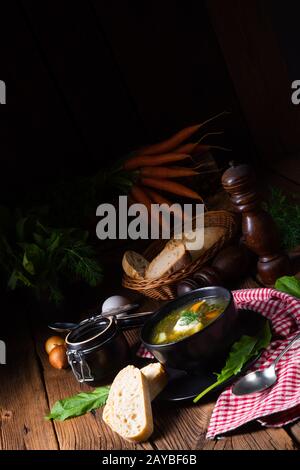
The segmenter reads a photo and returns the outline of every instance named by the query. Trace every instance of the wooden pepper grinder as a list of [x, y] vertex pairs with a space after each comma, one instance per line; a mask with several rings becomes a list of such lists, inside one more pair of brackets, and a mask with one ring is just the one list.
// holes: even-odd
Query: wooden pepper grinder
[[255, 176], [250, 166], [244, 164], [236, 166], [232, 165], [222, 176], [222, 184], [224, 188], [229, 194], [233, 205], [242, 215], [242, 225], [243, 241], [247, 247], [259, 257], [257, 265], [258, 277], [263, 284], [268, 286], [273, 285], [278, 277], [289, 274], [291, 270], [290, 261], [287, 255], [281, 252], [279, 234], [275, 223], [270, 214], [263, 210], [261, 206], [261, 201], [256, 187]]

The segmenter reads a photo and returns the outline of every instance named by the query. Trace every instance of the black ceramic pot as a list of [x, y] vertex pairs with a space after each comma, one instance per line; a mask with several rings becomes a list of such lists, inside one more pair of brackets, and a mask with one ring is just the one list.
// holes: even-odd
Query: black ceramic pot
[[[237, 313], [231, 292], [223, 287], [216, 287], [212, 286], [194, 290], [162, 306], [145, 324], [141, 333], [141, 338], [143, 343], [152, 353], [158, 361], [171, 368], [189, 371], [195, 371], [213, 367], [214, 362], [217, 362], [219, 356], [229, 349], [233, 341], [234, 334], [237, 318]], [[168, 314], [174, 310], [185, 306], [200, 299], [209, 297], [210, 298], [222, 297], [229, 302], [224, 311], [211, 323], [202, 330], [179, 341], [165, 344], [156, 345], [151, 343], [149, 338], [155, 324]]]
[[128, 365], [130, 357], [130, 349], [125, 337], [113, 317], [103, 318], [96, 316], [82, 322], [66, 336], [66, 340], [68, 361], [77, 380], [81, 383], [86, 383], [92, 386], [98, 385], [114, 377], [119, 370]]

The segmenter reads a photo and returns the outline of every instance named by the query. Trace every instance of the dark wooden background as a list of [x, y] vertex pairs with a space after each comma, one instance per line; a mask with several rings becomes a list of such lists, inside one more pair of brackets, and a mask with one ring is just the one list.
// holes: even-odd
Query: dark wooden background
[[184, 126], [201, 121], [223, 110], [232, 111], [231, 115], [211, 125], [208, 130], [226, 130], [226, 138], [214, 137], [213, 142], [228, 145], [242, 160], [249, 159], [254, 152], [251, 138], [204, 2], [161, 1], [143, 2], [138, 0], [122, 1], [106, 1], [92, 0], [68, 1], [6, 0], [1, 6], [0, 78], [7, 83], [7, 105], [0, 107], [0, 149], [1, 171], [0, 184], [2, 200], [11, 199], [15, 193], [16, 204], [24, 190], [33, 193], [39, 184], [64, 176], [90, 173], [143, 143], [156, 141]]
[[[280, 13], [270, 0], [255, 0], [248, 2], [213, 0], [186, 1], [94, 0], [69, 1], [65, 0], [4, 0], [1, 4], [0, 53], [0, 79], [7, 82], [7, 104], [0, 107], [0, 201], [17, 203], [25, 193], [39, 194], [38, 188], [46, 182], [73, 175], [89, 174], [143, 143], [156, 141], [186, 125], [201, 121], [225, 109], [232, 114], [212, 124], [208, 130], [225, 130], [225, 137], [213, 137], [213, 142], [226, 145], [234, 150], [230, 157], [238, 161], [251, 161], [259, 166], [266, 162], [275, 171], [289, 179], [300, 181], [299, 169], [295, 169], [300, 149], [300, 140], [298, 135], [300, 107], [293, 106], [290, 99], [291, 63], [297, 62], [295, 52], [290, 51], [293, 34], [288, 34], [290, 17], [295, 15], [285, 5], [283, 19], [280, 24]], [[216, 158], [225, 165], [229, 156], [217, 153]]]

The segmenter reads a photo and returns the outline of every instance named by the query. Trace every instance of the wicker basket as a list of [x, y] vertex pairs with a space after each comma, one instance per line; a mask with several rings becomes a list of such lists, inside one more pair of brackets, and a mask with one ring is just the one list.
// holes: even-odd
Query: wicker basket
[[[233, 236], [236, 230], [236, 224], [234, 216], [230, 213], [226, 211], [209, 211], [204, 214], [204, 221], [205, 227], [224, 227], [225, 231], [223, 236], [197, 259], [184, 268], [173, 273], [157, 279], [149, 280], [139, 280], [133, 279], [124, 274], [122, 283], [125, 288], [137, 291], [145, 296], [159, 300], [168, 300], [176, 298], [176, 287], [178, 283], [195, 272], [217, 254], [217, 253]], [[161, 252], [168, 240], [157, 240], [148, 247], [144, 254], [145, 258], [150, 261]]]

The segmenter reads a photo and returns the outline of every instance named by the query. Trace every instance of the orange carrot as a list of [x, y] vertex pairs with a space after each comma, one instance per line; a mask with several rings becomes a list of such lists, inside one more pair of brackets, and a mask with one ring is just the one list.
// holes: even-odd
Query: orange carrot
[[196, 147], [197, 147], [199, 143], [198, 142], [194, 142], [192, 143], [187, 143], [180, 146], [173, 150], [174, 153], [178, 153], [191, 154]]
[[[170, 207], [173, 203], [160, 194], [148, 188], [145, 188], [145, 190], [152, 200], [157, 204], [165, 204], [169, 206]], [[179, 218], [180, 220], [182, 216], [183, 214], [184, 219], [188, 219], [188, 216], [180, 209], [177, 210], [176, 206], [173, 208], [174, 216]]]
[[[152, 202], [148, 195], [146, 193], [140, 186], [135, 185], [131, 188], [131, 192], [130, 194], [134, 200], [134, 202], [144, 204], [147, 209], [148, 213], [148, 220], [150, 219], [151, 221], [151, 215]], [[159, 225], [164, 226], [165, 222], [165, 221], [161, 216], [160, 218], [158, 213], [158, 219]], [[154, 216], [155, 218], [156, 214], [154, 211]]]
[[144, 177], [148, 177], [153, 178], [151, 177], [168, 178], [173, 178], [182, 177], [193, 176], [198, 174], [198, 172], [190, 168], [176, 167], [170, 168], [172, 167], [142, 167], [140, 171], [141, 176]]
[[198, 125], [193, 125], [182, 129], [166, 140], [163, 141], [156, 144], [150, 145], [143, 147], [139, 150], [145, 155], [154, 155], [168, 152], [173, 150], [199, 130], [202, 124], [196, 124]]
[[157, 189], [171, 193], [181, 196], [194, 199], [202, 200], [199, 194], [183, 185], [173, 181], [167, 179], [141, 178], [141, 184], [145, 186]]
[[194, 312], [194, 313], [198, 311], [199, 307], [206, 301], [202, 300], [196, 303], [191, 307], [189, 309], [190, 311]]
[[186, 127], [179, 131], [169, 138], [163, 141], [156, 144], [150, 145], [143, 147], [139, 150], [145, 155], [154, 155], [168, 152], [173, 150], [181, 144], [195, 133], [202, 127], [209, 122], [224, 114], [228, 114], [226, 112], [222, 112], [210, 118], [203, 122], [203, 123]]
[[154, 202], [157, 204], [166, 204], [169, 206], [173, 203], [167, 199], [160, 194], [155, 191], [148, 188], [144, 188], [145, 191], [152, 200]]
[[147, 195], [139, 186], [135, 185], [133, 185], [131, 189], [131, 193], [130, 194], [134, 200], [135, 201], [138, 203], [144, 204], [149, 212], [150, 210], [151, 212], [151, 200]]
[[154, 156], [150, 155], [139, 155], [132, 157], [125, 161], [123, 168], [126, 170], [135, 170], [138, 168], [146, 166], [157, 166], [175, 162], [183, 160], [191, 157], [189, 155], [183, 154], [165, 153], [167, 154], [163, 154]]

